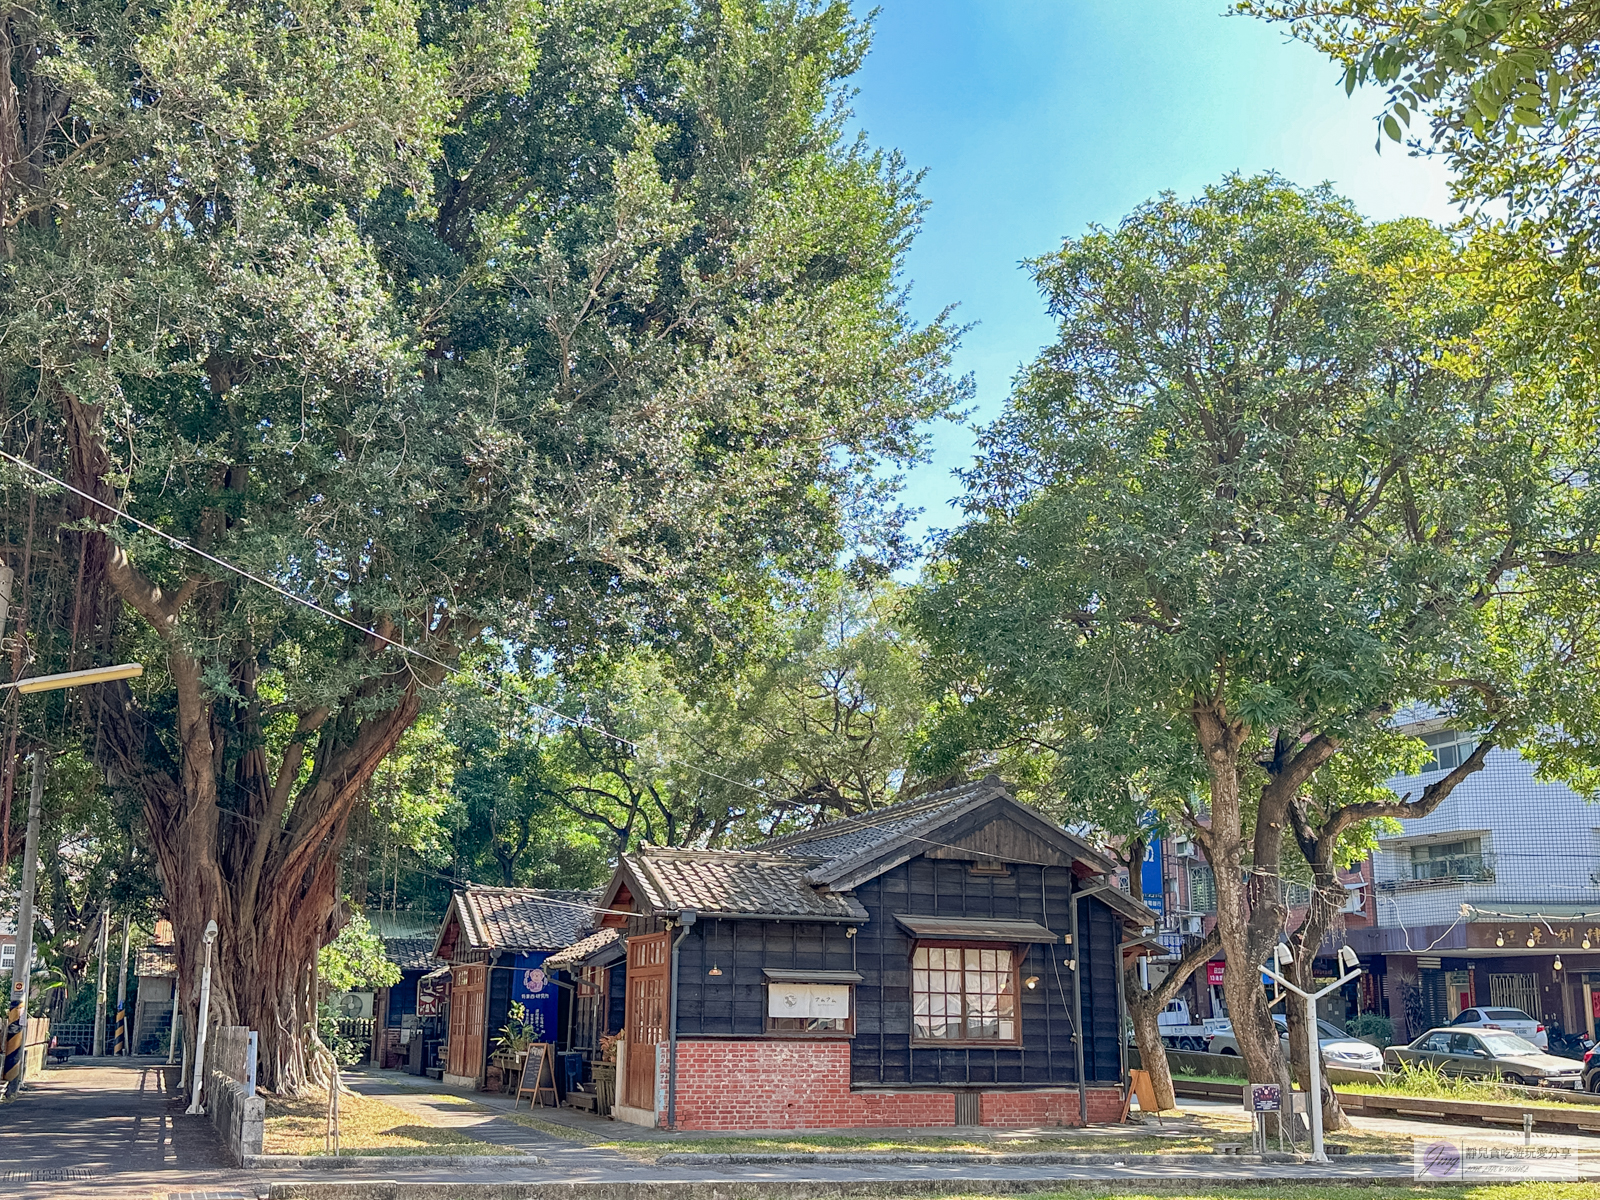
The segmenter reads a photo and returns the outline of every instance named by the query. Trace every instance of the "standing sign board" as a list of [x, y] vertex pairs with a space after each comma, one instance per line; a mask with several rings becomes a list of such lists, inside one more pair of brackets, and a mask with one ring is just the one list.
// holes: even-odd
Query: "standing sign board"
[[1249, 1110], [1255, 1113], [1282, 1112], [1282, 1086], [1278, 1084], [1250, 1084], [1247, 1098]]
[[514, 1099], [514, 1109], [525, 1094], [530, 1098], [530, 1108], [536, 1105], [560, 1106], [554, 1078], [554, 1045], [546, 1043], [537, 1043], [529, 1048]]

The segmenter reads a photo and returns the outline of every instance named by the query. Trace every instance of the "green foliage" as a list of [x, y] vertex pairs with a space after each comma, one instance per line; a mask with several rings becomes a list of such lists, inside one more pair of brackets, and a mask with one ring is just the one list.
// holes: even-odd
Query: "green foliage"
[[1344, 63], [1346, 93], [1370, 83], [1387, 89], [1387, 114], [1379, 119], [1386, 136], [1398, 143], [1416, 115], [1432, 115], [1435, 136], [1514, 146], [1528, 130], [1547, 125], [1568, 131], [1591, 109], [1594, 81], [1591, 52], [1600, 24], [1590, 7], [1565, 0], [1469, 0], [1447, 5], [1421, 5], [1408, 0], [1340, 0], [1333, 4], [1303, 0], [1241, 0], [1238, 10], [1290, 24], [1294, 32]]
[[[582, 662], [658, 656], [686, 674], [730, 673], [820, 573], [878, 573], [904, 560], [899, 514], [884, 470], [922, 455], [925, 423], [963, 395], [946, 375], [953, 330], [911, 321], [898, 273], [923, 211], [915, 177], [896, 156], [846, 136], [848, 80], [867, 50], [868, 29], [844, 3], [489, 0], [462, 10], [418, 0], [313, 0], [286, 23], [275, 6], [165, 0], [139, 9], [51, 2], [4, 18], [20, 105], [0, 111], [0, 394], [7, 445], [101, 499], [350, 621], [345, 626], [6, 468], [0, 514], [17, 545], [25, 528], [72, 543], [78, 575], [41, 555], [72, 637], [41, 644], [36, 672], [107, 658], [146, 662], [144, 679], [72, 714], [75, 729], [142, 810], [172, 897], [227, 892], [240, 929], [223, 931], [221, 988], [269, 1042], [310, 1015], [253, 1012], [288, 996], [332, 907], [346, 822], [380, 763], [453, 671], [509, 644], [537, 677]], [[524, 816], [550, 801], [533, 770], [482, 738], [448, 766], [418, 734], [376, 792], [378, 826], [435, 853], [452, 805], [480, 813], [502, 770], [517, 787], [488, 807], [495, 825], [467, 858], [518, 850]], [[577, 871], [593, 869], [591, 847], [558, 838]]]
[[333, 1054], [341, 1066], [350, 1066], [362, 1062], [369, 1053], [369, 1042], [357, 1036], [346, 1037], [339, 1032], [340, 1017], [331, 1003], [320, 1003], [317, 1009], [317, 1035]]
[[507, 1054], [518, 1054], [526, 1050], [544, 1036], [543, 1032], [532, 1029], [526, 1022], [528, 1014], [525, 1006], [520, 1003], [513, 1003], [508, 1010], [508, 1021], [500, 1030], [495, 1042], [496, 1051]]
[[1371, 1041], [1380, 1048], [1388, 1047], [1393, 1042], [1393, 1026], [1390, 1018], [1379, 1013], [1362, 1013], [1357, 1015], [1347, 1023], [1348, 1031], [1352, 1036]]
[[333, 941], [319, 949], [317, 962], [319, 987], [330, 993], [372, 990], [391, 986], [400, 981], [401, 970], [386, 957], [382, 941], [363, 914], [353, 913]]

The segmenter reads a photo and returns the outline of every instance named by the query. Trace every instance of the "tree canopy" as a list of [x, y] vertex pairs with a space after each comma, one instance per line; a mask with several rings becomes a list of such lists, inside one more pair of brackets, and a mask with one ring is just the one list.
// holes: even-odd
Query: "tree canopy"
[[[25, 471], [6, 473], [5, 523], [18, 561], [33, 537], [56, 548], [35, 561], [75, 597], [70, 637], [27, 669], [131, 656], [151, 666], [137, 686], [104, 687], [86, 717], [100, 763], [143, 808], [175, 925], [186, 1004], [195, 1003], [197, 923], [220, 922], [216, 999], [225, 1017], [263, 1030], [265, 1079], [295, 1087], [303, 1069], [296, 1031], [310, 1012], [305, 966], [330, 931], [341, 845], [366, 784], [464, 654], [490, 635], [532, 664], [651, 647], [709, 671], [726, 667], [811, 576], [847, 557], [888, 565], [900, 552], [891, 490], [878, 469], [920, 454], [920, 426], [960, 394], [944, 373], [951, 331], [910, 322], [896, 272], [922, 212], [913, 177], [896, 157], [843, 137], [845, 83], [867, 49], [867, 30], [842, 3], [703, 4], [692, 0], [438, 6], [415, 0], [312, 0], [294, 11], [179, 1], [138, 9], [50, 4], [3, 21], [21, 106], [0, 112], [0, 220], [6, 449], [83, 492], [63, 494]], [[114, 508], [349, 621], [335, 621], [112, 515]]]
[[[1554, 683], [1600, 653], [1580, 599], [1593, 585], [1590, 416], [1541, 377], [1518, 377], [1491, 356], [1480, 334], [1486, 307], [1448, 237], [1421, 221], [1369, 224], [1335, 195], [1267, 177], [1229, 177], [1189, 202], [1165, 195], [1032, 264], [1060, 335], [1020, 379], [1006, 412], [986, 433], [969, 485], [968, 522], [944, 543], [921, 602], [921, 626], [967, 660], [968, 690], [947, 703], [976, 712], [1015, 696], [1101, 738], [1142, 742], [1208, 781], [1203, 804], [1171, 792], [1216, 872], [1220, 931], [1230, 961], [1261, 962], [1283, 927], [1284, 836], [1334, 844], [1371, 820], [1425, 814], [1496, 745], [1520, 745], [1586, 787], [1596, 742], [1592, 698]], [[1417, 742], [1393, 737], [1394, 720], [1418, 706], [1457, 727], [1484, 731], [1479, 753], [1413, 798], [1379, 797], [1376, 788]], [[1252, 1078], [1277, 1078], [1276, 1042], [1251, 972], [1234, 972], [1228, 995]]]

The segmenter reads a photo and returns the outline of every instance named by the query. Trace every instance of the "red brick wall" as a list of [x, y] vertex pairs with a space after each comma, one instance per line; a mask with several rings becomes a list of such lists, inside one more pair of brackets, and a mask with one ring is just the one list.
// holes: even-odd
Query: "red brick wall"
[[[949, 1092], [850, 1090], [850, 1047], [847, 1041], [774, 1040], [770, 1041], [679, 1041], [676, 1121], [679, 1129], [718, 1130], [954, 1126], [955, 1096]], [[980, 1103], [981, 1122], [986, 1125], [1078, 1124], [1077, 1090], [1055, 1090], [983, 1093]], [[1093, 1088], [1089, 1090], [1090, 1121], [1115, 1121], [1120, 1114], [1121, 1096], [1116, 1088]]]
[[[1010, 1127], [1048, 1125], [1077, 1125], [1079, 1121], [1079, 1100], [1076, 1088], [1031, 1091], [985, 1092], [980, 1099], [981, 1123], [986, 1126]], [[1088, 1112], [1090, 1123], [1113, 1123], [1121, 1117], [1122, 1095], [1118, 1088], [1091, 1086], [1087, 1091]]]

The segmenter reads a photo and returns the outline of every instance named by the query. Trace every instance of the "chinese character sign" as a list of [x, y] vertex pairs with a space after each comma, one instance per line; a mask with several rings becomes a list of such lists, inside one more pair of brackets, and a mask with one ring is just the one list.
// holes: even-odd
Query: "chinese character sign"
[[554, 980], [540, 966], [548, 955], [544, 953], [518, 954], [513, 975], [511, 1001], [523, 1005], [527, 1013], [524, 1024], [537, 1041], [552, 1042], [556, 1040], [558, 991]]
[[1141, 870], [1141, 884], [1144, 903], [1159, 915], [1164, 913], [1163, 841], [1160, 837], [1152, 837], [1147, 844]]

